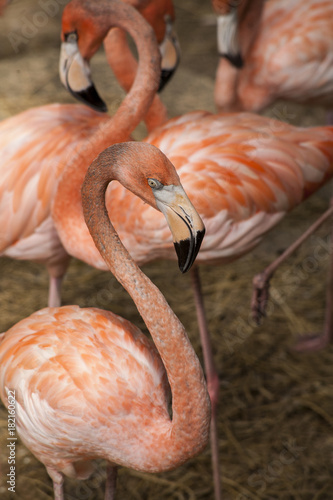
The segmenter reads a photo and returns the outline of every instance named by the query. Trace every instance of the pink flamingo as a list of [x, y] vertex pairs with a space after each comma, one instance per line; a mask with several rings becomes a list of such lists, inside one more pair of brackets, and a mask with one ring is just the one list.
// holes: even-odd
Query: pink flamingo
[[[248, 114], [213, 115], [205, 112], [195, 112], [170, 121], [151, 135], [149, 141], [159, 141], [167, 154], [172, 156], [180, 174], [200, 205], [200, 210], [209, 225], [209, 240], [198, 257], [202, 262], [223, 263], [236, 258], [250, 250], [259, 242], [263, 234], [276, 224], [290, 210], [312, 192], [317, 189], [332, 175], [330, 161], [332, 157], [332, 129], [320, 128], [309, 130], [298, 129], [275, 120]], [[93, 136], [92, 141], [79, 144], [72, 156], [68, 155], [68, 163], [54, 195], [51, 221], [55, 223], [57, 235], [69, 253], [100, 269], [105, 269], [105, 263], [98, 253], [85, 225], [82, 212], [80, 191], [86, 168], [76, 168], [76, 162], [87, 165], [87, 156], [93, 159], [97, 149], [96, 145], [107, 139], [103, 126], [109, 130], [108, 118], [103, 122], [98, 118], [100, 133]], [[112, 215], [116, 227], [135, 260], [140, 264], [156, 258], [174, 258], [173, 247], [166, 224], [137, 199], [112, 184], [106, 193], [108, 209], [113, 206]], [[90, 87], [85, 59], [91, 57], [91, 46], [97, 49], [98, 45], [91, 35], [95, 35], [101, 44], [103, 37], [97, 30], [100, 22], [104, 27], [105, 17], [95, 20], [90, 12], [90, 21], [93, 26], [88, 35], [89, 45], [84, 39], [86, 33], [79, 28], [85, 13], [69, 7], [65, 11], [63, 39], [66, 40], [61, 67], [66, 69], [64, 81], [78, 92]], [[202, 313], [202, 307], [198, 306], [208, 386], [213, 405], [212, 436], [213, 455], [217, 456], [218, 444], [216, 429], [216, 406], [218, 398], [218, 377], [214, 366], [208, 333]], [[217, 461], [213, 459], [215, 485], [221, 481]], [[76, 48], [77, 34], [83, 57], [79, 58]], [[135, 214], [135, 226], [129, 217], [131, 211]], [[78, 78], [80, 67], [83, 68], [83, 78]], [[119, 141], [119, 131], [116, 127], [114, 134]], [[147, 234], [151, 236], [151, 244], [147, 245]], [[76, 79], [72, 78], [74, 67]], [[185, 269], [186, 259], [181, 266]], [[75, 15], [81, 18], [75, 21]]]
[[[196, 262], [215, 263], [226, 263], [239, 257], [253, 248], [267, 231], [278, 223], [285, 214], [326, 182], [332, 175], [332, 128], [326, 127], [302, 129], [268, 118], [246, 113], [215, 115], [199, 111], [176, 118], [157, 128], [145, 140], [158, 146], [174, 163], [184, 184], [195, 200], [198, 210], [205, 220], [207, 235]], [[106, 204], [112, 216], [116, 229], [135, 261], [141, 264], [160, 258], [174, 259], [173, 246], [164, 220], [119, 186], [113, 185], [107, 191]], [[53, 206], [53, 220], [68, 253], [100, 269], [105, 269], [105, 265], [94, 245], [84, 223], [78, 187], [82, 184], [84, 172], [67, 168], [65, 177], [59, 183]], [[214, 365], [210, 339], [204, 313], [198, 273], [195, 269], [192, 273], [208, 388], [212, 403], [211, 435], [215, 494], [217, 500], [221, 497], [216, 413], [218, 397], [218, 375]]]
[[[70, 260], [55, 229], [51, 214], [51, 208], [60, 178], [67, 164], [85, 171], [97, 154], [111, 144], [128, 139], [131, 132], [138, 124], [149, 108], [158, 85], [160, 56], [153, 31], [136, 10], [120, 1], [99, 3], [98, 29], [104, 39], [110, 27], [115, 26], [127, 30], [136, 42], [139, 56], [139, 68], [134, 84], [115, 115], [111, 118], [81, 105], [65, 105], [55, 104], [32, 109], [5, 120], [0, 125], [0, 148], [2, 157], [0, 183], [0, 254], [17, 259], [30, 260], [45, 263], [50, 276], [49, 306], [60, 306], [60, 286]], [[79, 54], [78, 45], [82, 53], [88, 58], [92, 56], [99, 46], [91, 39], [79, 35], [87, 26], [90, 3], [72, 2], [65, 7], [63, 20], [64, 26], [71, 15], [76, 16], [75, 34], [70, 24], [65, 49], [70, 51], [70, 58], [63, 77], [80, 91], [87, 80], [87, 74], [83, 73], [83, 79], [78, 81], [76, 77], [77, 58]], [[85, 90], [97, 108], [103, 105], [92, 86]], [[92, 19], [88, 24], [94, 34], [95, 28]]]
[[[236, 11], [242, 8], [238, 18], [238, 39], [240, 48], [246, 63], [240, 68], [234, 68], [225, 57], [220, 59], [215, 83], [215, 102], [220, 111], [260, 111], [279, 99], [331, 107], [333, 94], [333, 3], [328, 1], [306, 0], [274, 0], [267, 2], [258, 1], [252, 2], [244, 2]], [[264, 315], [268, 296], [269, 282], [277, 268], [284, 260], [332, 214], [332, 206], [308, 230], [303, 236], [265, 270], [254, 278], [254, 290], [252, 304], [254, 315], [257, 321]], [[295, 347], [298, 351], [316, 350], [324, 347], [332, 341], [333, 329], [333, 320], [331, 312], [333, 308], [333, 301], [329, 282], [327, 290], [326, 311], [323, 332], [319, 335], [301, 336]], [[213, 6], [218, 14], [218, 9], [213, 0]], [[332, 114], [327, 121], [332, 122]]]
[[[245, 13], [239, 20], [239, 29], [240, 47], [245, 63], [241, 69], [233, 68], [225, 58], [220, 59], [216, 77], [215, 90], [215, 101], [219, 111], [260, 111], [279, 99], [290, 100], [296, 102], [328, 106], [332, 106], [333, 84], [333, 4], [327, 0], [272, 0], [267, 2], [257, 0], [253, 2], [243, 2]], [[251, 22], [253, 18], [258, 20], [254, 27]]]
[[[45, 465], [54, 485], [55, 500], [64, 500], [63, 489], [64, 475], [83, 479], [89, 476], [92, 459], [105, 458], [108, 462], [107, 480], [105, 499], [112, 500], [115, 491], [116, 469], [118, 465], [146, 472], [159, 472], [175, 468], [200, 452], [207, 444], [209, 433], [210, 403], [201, 367], [183, 326], [168, 305], [161, 293], [139, 269], [119, 239], [106, 213], [105, 192], [110, 181], [116, 180], [155, 209], [163, 211], [178, 243], [189, 262], [193, 262], [200, 246], [204, 230], [202, 222], [183, 189], [173, 166], [159, 150], [151, 145], [131, 142], [114, 145], [99, 155], [89, 168], [82, 190], [82, 198], [86, 221], [92, 236], [109, 269], [132, 297], [154, 341], [156, 348], [138, 328], [128, 321], [110, 312], [94, 308], [81, 309], [77, 306], [42, 309], [16, 324], [0, 339], [1, 397], [5, 405], [15, 397], [17, 431], [28, 448]], [[172, 419], [169, 414], [170, 388], [172, 397]]]

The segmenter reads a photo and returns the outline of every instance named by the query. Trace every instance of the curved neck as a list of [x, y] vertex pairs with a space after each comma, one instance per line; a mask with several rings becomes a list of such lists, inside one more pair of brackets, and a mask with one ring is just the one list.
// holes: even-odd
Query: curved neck
[[[81, 132], [84, 139], [78, 141], [76, 146], [65, 151], [65, 157], [60, 167], [63, 171], [58, 184], [52, 210], [52, 214], [59, 235], [66, 247], [66, 240], [71, 238], [71, 230], [72, 220], [77, 224], [84, 224], [81, 214], [81, 199], [80, 190], [87, 168], [100, 152], [113, 144], [127, 140], [132, 132], [147, 112], [158, 87], [160, 75], [160, 54], [153, 30], [134, 8], [118, 0], [114, 0], [111, 2], [93, 3], [91, 15], [94, 15], [95, 10], [99, 8], [99, 19], [105, 34], [113, 25], [128, 31], [136, 43], [139, 57], [138, 69], [133, 85], [114, 116], [109, 117], [96, 112], [87, 124], [78, 121], [75, 133], [77, 137]], [[62, 217], [65, 211], [67, 216]]]
[[[167, 303], [164, 297], [155, 285], [138, 268], [121, 242], [109, 219], [105, 205], [105, 192], [110, 180], [118, 179], [117, 170], [121, 170], [122, 179], [126, 174], [126, 170], [132, 168], [130, 156], [125, 150], [128, 144], [124, 144], [116, 146], [116, 153], [106, 150], [93, 162], [88, 171], [82, 189], [83, 208], [86, 222], [97, 247], [107, 264], [110, 270], [131, 296], [151, 335], [162, 359], [166, 370], [172, 393], [172, 420], [169, 428], [163, 439], [167, 453], [158, 453], [159, 464], [154, 466], [156, 471], [178, 466], [192, 456], [200, 452], [207, 442], [209, 430], [210, 412], [210, 403], [200, 363], [190, 343], [184, 328]], [[140, 470], [142, 463], [130, 465]], [[132, 157], [137, 162], [141, 160], [132, 152]], [[131, 144], [131, 150], [136, 144]]]
[[156, 38], [152, 28], [134, 8], [121, 1], [114, 0], [111, 2], [104, 2], [100, 7], [101, 11], [99, 14], [106, 33], [110, 28], [117, 27], [123, 29], [132, 37], [136, 45], [139, 60], [138, 67], [133, 85], [115, 114], [102, 129], [95, 132], [91, 140], [99, 152], [112, 144], [123, 141], [128, 139], [131, 133], [141, 121], [147, 112], [157, 91], [160, 77], [160, 69], [161, 57]]
[[[110, 30], [104, 41], [104, 46], [106, 55], [108, 62], [118, 81], [126, 92], [129, 92], [133, 84], [137, 70], [138, 65], [136, 60], [128, 45], [125, 32], [117, 28]], [[152, 103], [144, 117], [144, 119], [148, 132], [165, 123], [168, 118], [166, 108], [157, 94], [155, 94]]]

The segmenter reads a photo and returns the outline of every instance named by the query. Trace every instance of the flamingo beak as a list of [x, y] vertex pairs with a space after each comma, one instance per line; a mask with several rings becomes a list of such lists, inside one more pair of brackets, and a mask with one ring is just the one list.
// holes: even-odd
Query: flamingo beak
[[238, 21], [236, 9], [232, 9], [228, 14], [217, 16], [217, 43], [219, 56], [228, 59], [232, 65], [239, 69], [243, 67], [243, 60], [240, 52], [240, 48], [238, 38]]
[[107, 106], [100, 97], [92, 81], [90, 69], [88, 62], [81, 55], [76, 41], [66, 41], [61, 43], [61, 48], [59, 66], [60, 79], [65, 87], [75, 98], [94, 109], [97, 111], [107, 112]]
[[182, 273], [187, 272], [193, 264], [199, 251], [205, 232], [205, 228], [202, 221], [181, 185], [168, 185], [159, 190], [154, 193], [157, 207], [165, 216], [168, 224], [173, 236], [173, 240], [178, 259], [179, 267]]
[[162, 42], [159, 46], [162, 58], [161, 63], [161, 74], [158, 92], [160, 92], [171, 78], [176, 70], [180, 61], [180, 47], [178, 39], [175, 31], [173, 26], [173, 22], [170, 16], [165, 16], [166, 27], [166, 31], [165, 36]]

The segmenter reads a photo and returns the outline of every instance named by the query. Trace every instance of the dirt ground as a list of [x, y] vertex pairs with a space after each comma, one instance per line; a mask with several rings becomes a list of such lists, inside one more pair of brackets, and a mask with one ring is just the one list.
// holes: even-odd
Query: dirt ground
[[[283, 220], [251, 254], [223, 268], [200, 267], [209, 323], [221, 385], [219, 404], [219, 443], [224, 500], [265, 499], [324, 500], [333, 499], [333, 347], [317, 353], [299, 355], [291, 350], [297, 334], [321, 331], [325, 306], [325, 288], [330, 253], [328, 242], [330, 225], [326, 223], [278, 273], [272, 284], [273, 297], [267, 318], [259, 328], [249, 318], [252, 277], [275, 257], [327, 208], [331, 188], [328, 185]], [[59, 38], [61, 10], [66, 0], [53, 0], [53, 12], [45, 18], [42, 0], [13, 0], [0, 24], [0, 118], [4, 119], [28, 108], [53, 102], [74, 102], [62, 87], [58, 77]], [[177, 27], [182, 51], [181, 66], [162, 96], [172, 117], [198, 108], [214, 111], [213, 90], [217, 60], [214, 17], [209, 0], [175, 0]], [[165, 474], [151, 475], [122, 469], [119, 474], [117, 499], [213, 500], [210, 447], [177, 470]], [[45, 269], [40, 265], [0, 258], [0, 333], [34, 311], [46, 306], [48, 279]], [[144, 328], [134, 304], [110, 274], [97, 271], [78, 261], [73, 260], [63, 286], [63, 303], [109, 308]], [[16, 495], [7, 492], [7, 410], [0, 406], [0, 499], [44, 500], [53, 498], [51, 481], [43, 467], [20, 442], [16, 448]], [[175, 263], [157, 262], [143, 268], [165, 295], [171, 306], [184, 324], [201, 360], [201, 352], [189, 275], [181, 276]], [[106, 65], [102, 50], [94, 58], [92, 68], [94, 79], [111, 112], [118, 106], [123, 94]], [[324, 110], [279, 103], [266, 112], [271, 116], [306, 126], [325, 123]], [[65, 479], [66, 499], [103, 499], [104, 464], [97, 464], [94, 476], [84, 483]], [[136, 131], [136, 138], [144, 137], [144, 127]]]

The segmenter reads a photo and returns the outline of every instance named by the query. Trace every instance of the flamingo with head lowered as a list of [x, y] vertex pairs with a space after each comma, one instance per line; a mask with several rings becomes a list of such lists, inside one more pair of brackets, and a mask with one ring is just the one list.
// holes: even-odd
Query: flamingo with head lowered
[[[280, 100], [290, 101], [310, 105], [323, 106], [328, 110], [327, 121], [332, 125], [333, 81], [333, 2], [326, 0], [271, 0], [267, 2], [256, 0], [242, 2], [233, 8], [235, 12], [237, 39], [243, 59], [243, 67], [237, 68], [230, 64], [230, 59], [223, 57], [219, 60], [215, 85], [215, 103], [220, 111], [260, 111]], [[254, 289], [252, 302], [254, 316], [258, 320], [264, 315], [269, 294], [269, 282], [279, 265], [291, 255], [333, 212], [332, 206], [297, 240], [276, 260], [254, 278]], [[333, 260], [326, 293], [326, 310], [323, 330], [321, 334], [301, 336], [295, 347], [299, 351], [317, 350], [324, 347], [333, 340], [333, 305], [331, 289], [333, 281]], [[223, 4], [224, 0], [212, 0], [215, 11], [219, 15], [219, 3]], [[225, 28], [224, 33], [230, 32]]]
[[[220, 58], [216, 75], [215, 90], [215, 102], [219, 111], [252, 111], [259, 112], [280, 99], [331, 108], [333, 92], [333, 4], [328, 0], [271, 0], [267, 2], [260, 0], [246, 0], [238, 4], [234, 9], [238, 16], [237, 29], [239, 50], [242, 54], [243, 64], [241, 68], [235, 68], [226, 57]], [[215, 11], [219, 13], [218, 6], [219, 0], [211, 0]], [[218, 31], [222, 37], [223, 30]]]
[[[89, 168], [82, 189], [82, 199], [86, 222], [96, 245], [110, 270], [132, 297], [154, 341], [155, 347], [140, 330], [128, 321], [110, 312], [94, 308], [81, 309], [77, 306], [43, 309], [24, 319], [7, 331], [0, 341], [1, 397], [5, 405], [15, 397], [17, 430], [22, 440], [35, 456], [45, 465], [54, 485], [55, 500], [63, 500], [63, 476], [87, 478], [91, 471], [91, 460], [104, 457], [108, 464], [106, 500], [114, 498], [117, 465], [147, 472], [158, 472], [173, 469], [197, 454], [206, 446], [209, 434], [210, 402], [201, 366], [182, 325], [158, 289], [139, 269], [122, 244], [107, 214], [105, 203], [105, 192], [110, 181], [116, 180], [155, 209], [162, 211], [173, 234], [179, 251], [191, 267], [204, 235], [204, 226], [182, 187], [177, 174], [169, 160], [154, 146], [133, 142], [114, 145], [102, 152]], [[170, 388], [172, 399], [172, 418], [169, 413]]]
[[[78, 17], [74, 28], [69, 25], [64, 42], [66, 56], [70, 58], [65, 76], [66, 81], [84, 100], [87, 94], [95, 109], [90, 109], [84, 105], [53, 104], [31, 109], [0, 122], [0, 149], [1, 153], [0, 176], [0, 255], [17, 259], [37, 261], [45, 264], [50, 275], [49, 306], [60, 306], [60, 287], [69, 262], [69, 257], [55, 228], [51, 214], [51, 208], [59, 180], [67, 166], [82, 170], [84, 175], [89, 165], [98, 153], [113, 143], [129, 139], [131, 133], [149, 109], [159, 83], [160, 73], [160, 55], [153, 30], [134, 8], [118, 0], [98, 3], [98, 16], [91, 16], [92, 3], [96, 10], [96, 2], [71, 2], [66, 7], [63, 21], [65, 27], [68, 16]], [[87, 57], [91, 57], [100, 45], [95, 40], [96, 33], [101, 41], [112, 27], [118, 27], [128, 31], [137, 45], [139, 64], [134, 84], [114, 116], [110, 117], [95, 110], [104, 107], [94, 87], [85, 88], [88, 66], [84, 66], [83, 78], [77, 78], [76, 68], [82, 64], [80, 51]], [[88, 39], [80, 33], [89, 28], [93, 35]], [[83, 87], [86, 93], [80, 93]]]

